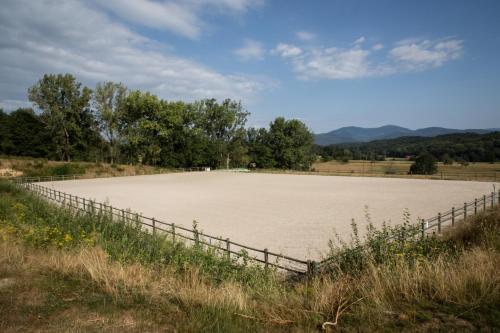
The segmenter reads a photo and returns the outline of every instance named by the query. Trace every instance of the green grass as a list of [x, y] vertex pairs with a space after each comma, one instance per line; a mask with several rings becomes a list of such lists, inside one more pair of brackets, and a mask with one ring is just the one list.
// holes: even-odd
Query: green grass
[[[500, 329], [500, 231], [500, 208], [488, 211], [446, 231], [442, 237], [407, 238], [416, 230], [407, 222], [400, 226], [376, 229], [368, 222], [367, 237], [357, 237], [357, 225], [353, 224], [353, 239], [349, 243], [331, 242], [332, 264], [320, 274], [310, 279], [289, 279], [277, 272], [227, 259], [223, 255], [146, 232], [133, 223], [125, 224], [112, 221], [106, 216], [79, 214], [53, 205], [6, 182], [0, 182], [0, 279], [11, 279], [15, 283], [9, 287], [0, 287], [0, 331], [111, 332], [162, 331], [197, 332], [317, 332], [324, 322], [327, 330], [344, 332], [373, 331], [492, 331]], [[395, 237], [395, 241], [388, 243], [386, 237]]]

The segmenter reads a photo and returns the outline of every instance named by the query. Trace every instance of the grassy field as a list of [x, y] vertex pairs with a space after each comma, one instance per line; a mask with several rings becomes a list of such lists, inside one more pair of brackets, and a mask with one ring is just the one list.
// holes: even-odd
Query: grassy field
[[82, 162], [73, 162], [49, 161], [45, 159], [26, 158], [18, 157], [0, 157], [0, 177], [25, 176], [29, 177], [69, 175], [78, 174], [86, 175], [90, 177], [97, 176], [109, 176], [130, 175], [149, 174], [159, 170], [159, 168], [143, 165], [123, 165], [102, 163]]
[[425, 178], [442, 179], [465, 180], [500, 181], [500, 163], [471, 163], [464, 165], [457, 163], [446, 165], [442, 163], [438, 163], [438, 172], [434, 175], [429, 176], [417, 175], [408, 175], [412, 161], [400, 160], [373, 161], [355, 160], [344, 163], [339, 161], [319, 162], [314, 163], [312, 169], [316, 172], [324, 174], [338, 174], [347, 175], [397, 177]]
[[[407, 239], [403, 238], [391, 243], [384, 240], [387, 235], [404, 235], [410, 226], [372, 230], [365, 240], [355, 238], [348, 244], [331, 243], [331, 254], [335, 259], [330, 267], [312, 278], [290, 279], [278, 272], [240, 264], [198, 248], [189, 248], [168, 239], [146, 233], [135, 226], [113, 223], [104, 216], [80, 215], [51, 205], [5, 182], [0, 182], [0, 331], [5, 332], [102, 332], [316, 332], [321, 330], [346, 332], [373, 331], [494, 331], [500, 329], [500, 227], [500, 209], [491, 210], [450, 230], [441, 238]], [[369, 246], [360, 246], [365, 241]]]

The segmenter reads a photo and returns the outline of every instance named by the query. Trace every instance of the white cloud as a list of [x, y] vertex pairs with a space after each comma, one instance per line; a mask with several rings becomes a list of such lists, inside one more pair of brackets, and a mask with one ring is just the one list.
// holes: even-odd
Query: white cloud
[[206, 24], [201, 17], [202, 13], [212, 9], [218, 10], [221, 13], [227, 12], [232, 13], [241, 13], [262, 4], [264, 0], [176, 0], [164, 1], [142, 0], [93, 0], [93, 2], [104, 8], [125, 20], [139, 25], [157, 29], [170, 31], [189, 38], [195, 39], [201, 35]]
[[295, 46], [291, 44], [279, 43], [276, 48], [271, 53], [278, 54], [283, 57], [287, 58], [288, 57], [294, 57], [298, 56], [303, 52], [300, 48]]
[[261, 43], [257, 41], [249, 39], [244, 40], [244, 45], [240, 48], [234, 51], [234, 52], [242, 61], [257, 60], [262, 60], [264, 56], [265, 52], [264, 48], [263, 48]]
[[296, 36], [299, 40], [306, 41], [310, 41], [316, 39], [316, 35], [310, 32], [306, 31], [298, 31], [297, 33], [296, 31]]
[[362, 36], [360, 37], [353, 42], [353, 44], [357, 45], [360, 44], [364, 43], [366, 39], [364, 38], [366, 37]]
[[383, 49], [383, 44], [375, 44], [371, 48], [363, 47], [365, 37], [361, 37], [348, 48], [328, 47], [302, 49], [294, 45], [279, 43], [273, 53], [279, 55], [288, 61], [299, 78], [304, 79], [349, 79], [389, 75], [407, 72], [421, 71], [439, 67], [450, 61], [457, 59], [462, 55], [463, 47], [463, 41], [455, 39], [450, 39], [443, 41], [426, 41], [420, 42], [413, 40], [405, 40], [397, 42], [394, 47], [387, 52], [382, 54], [382, 58], [374, 55], [373, 51], [379, 51]]
[[393, 59], [409, 70], [422, 70], [431, 67], [437, 67], [441, 66], [446, 62], [457, 59], [462, 55], [463, 47], [463, 40], [449, 40], [438, 42], [434, 42], [426, 40], [420, 42], [409, 40], [399, 42], [389, 53]]
[[293, 59], [294, 68], [300, 78], [307, 79], [312, 79], [316, 78], [323, 79], [349, 79], [362, 77], [370, 75], [370, 69], [367, 59], [371, 51], [364, 50], [360, 48], [344, 49], [328, 48], [326, 49], [315, 49], [308, 53], [305, 57]]
[[184, 36], [191, 38], [197, 38], [201, 33], [201, 21], [197, 16], [194, 10], [175, 2], [159, 2], [147, 0], [93, 0], [97, 3], [124, 19], [137, 24], [149, 27], [160, 29], [169, 30]]
[[83, 83], [92, 87], [96, 82], [105, 80], [120, 81], [135, 89], [148, 90], [164, 98], [173, 99], [191, 99], [211, 97], [244, 99], [246, 101], [255, 97], [257, 93], [265, 87], [264, 79], [237, 74], [223, 74], [194, 61], [182, 58], [174, 54], [166, 47], [132, 31], [113, 20], [95, 8], [78, 1], [69, 0], [64, 2], [52, 1], [7, 0], [2, 2], [0, 14], [0, 101], [5, 104], [12, 100], [25, 100], [27, 88], [33, 84], [45, 73], [72, 73]]

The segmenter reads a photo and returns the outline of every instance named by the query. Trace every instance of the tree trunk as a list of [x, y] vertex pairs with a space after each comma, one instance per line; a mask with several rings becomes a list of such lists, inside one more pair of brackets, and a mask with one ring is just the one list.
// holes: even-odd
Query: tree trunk
[[64, 128], [65, 138], [64, 148], [65, 152], [64, 152], [67, 162], [69, 162], [71, 161], [69, 151], [69, 135], [66, 128]]

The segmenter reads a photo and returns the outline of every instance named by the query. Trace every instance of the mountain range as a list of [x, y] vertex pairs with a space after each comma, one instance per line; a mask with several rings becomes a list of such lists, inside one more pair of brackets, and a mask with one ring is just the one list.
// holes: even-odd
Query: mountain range
[[394, 125], [386, 125], [381, 127], [371, 128], [356, 127], [354, 126], [344, 127], [325, 133], [315, 134], [315, 143], [323, 146], [327, 145], [344, 143], [367, 142], [376, 140], [391, 139], [406, 136], [434, 137], [435, 136], [456, 133], [472, 133], [483, 134], [498, 131], [500, 131], [500, 128], [480, 129], [454, 129], [438, 127], [430, 127], [413, 130], [407, 128]]

